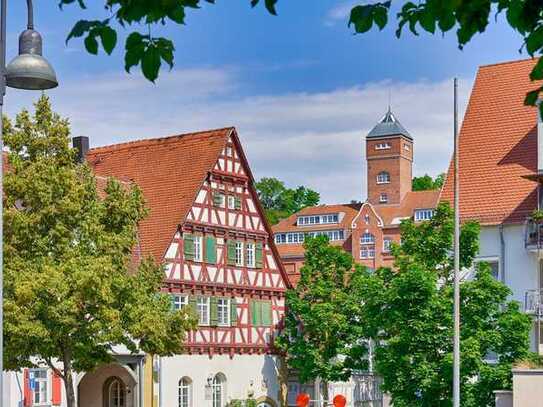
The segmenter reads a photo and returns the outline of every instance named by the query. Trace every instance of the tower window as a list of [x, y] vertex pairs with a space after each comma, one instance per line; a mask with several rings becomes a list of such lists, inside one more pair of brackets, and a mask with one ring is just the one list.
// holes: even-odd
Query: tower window
[[379, 202], [382, 203], [387, 203], [388, 201], [388, 197], [386, 193], [381, 193], [379, 198]]
[[390, 183], [390, 174], [386, 171], [381, 171], [377, 176], [377, 184], [383, 184]]
[[407, 152], [408, 150], [409, 152], [410, 148], [409, 144], [404, 144], [404, 148]]
[[387, 142], [383, 142], [385, 143], [379, 143], [375, 145], [375, 149], [378, 150], [390, 149], [391, 148], [391, 144]]

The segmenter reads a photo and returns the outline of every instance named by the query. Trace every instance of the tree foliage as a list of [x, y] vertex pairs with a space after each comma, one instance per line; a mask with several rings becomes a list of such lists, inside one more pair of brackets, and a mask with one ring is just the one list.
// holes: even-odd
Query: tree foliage
[[287, 310], [284, 329], [277, 342], [280, 349], [286, 352], [288, 366], [297, 372], [301, 381], [306, 382], [319, 378], [325, 381], [347, 380], [354, 369], [367, 369], [365, 361], [366, 347], [363, 341], [358, 340], [362, 337], [362, 324], [361, 316], [364, 270], [361, 265], [355, 265], [352, 256], [339, 247], [329, 245], [328, 240], [324, 235], [314, 238], [309, 238], [304, 242], [306, 261], [301, 270], [301, 278], [296, 288], [288, 291], [286, 298]]
[[441, 173], [434, 180], [430, 175], [426, 174], [423, 176], [417, 177], [413, 177], [412, 182], [412, 190], [415, 191], [434, 190], [438, 190], [442, 188], [445, 178], [445, 174]]
[[[382, 268], [367, 276], [364, 297], [365, 304], [363, 316], [368, 329], [367, 336], [375, 339], [378, 345], [375, 352], [375, 368], [384, 378], [383, 389], [391, 394], [395, 407], [421, 406], [436, 407], [452, 405], [453, 271], [452, 249], [454, 228], [452, 211], [447, 204], [440, 204], [431, 221], [416, 224], [410, 219], [401, 224], [402, 245], [393, 247], [395, 270]], [[463, 281], [461, 288], [461, 378], [462, 406], [471, 407], [494, 406], [492, 391], [511, 387], [511, 370], [513, 362], [529, 356], [529, 333], [531, 326], [530, 317], [520, 312], [518, 303], [507, 300], [511, 290], [491, 276], [489, 265], [480, 262], [475, 268], [474, 278]], [[472, 267], [474, 257], [478, 251], [479, 224], [468, 222], [461, 227], [461, 265], [464, 269]], [[489, 363], [484, 360], [492, 355], [497, 363]]]
[[132, 352], [141, 351], [168, 356], [179, 351], [187, 330], [195, 326], [195, 317], [184, 311], [173, 311], [168, 296], [159, 294], [163, 276], [163, 269], [150, 258], [138, 262], [132, 256], [132, 249], [137, 242], [137, 228], [146, 213], [143, 197], [137, 186], [123, 184], [111, 178], [98, 190], [96, 179], [88, 165], [76, 163], [74, 150], [70, 146], [69, 122], [53, 112], [48, 98], [43, 95], [36, 104], [33, 116], [25, 110], [18, 114], [14, 123], [6, 119], [4, 124], [9, 170], [5, 175], [4, 248], [5, 281], [4, 285], [5, 337], [4, 366], [9, 370], [47, 364], [64, 380], [69, 407], [75, 404], [72, 373], [91, 370], [101, 364], [112, 361], [112, 347], [123, 344]]
[[280, 220], [289, 216], [308, 206], [313, 206], [318, 204], [320, 199], [319, 193], [303, 186], [299, 186], [295, 189], [287, 188], [283, 182], [275, 178], [263, 178], [255, 184], [260, 200], [266, 212], [266, 215], [271, 224], [275, 224]]

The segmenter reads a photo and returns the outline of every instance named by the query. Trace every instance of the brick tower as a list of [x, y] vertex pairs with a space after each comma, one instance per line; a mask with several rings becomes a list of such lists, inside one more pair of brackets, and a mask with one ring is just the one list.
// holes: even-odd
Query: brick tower
[[396, 118], [389, 107], [385, 115], [368, 134], [366, 138], [367, 178], [367, 193], [368, 201], [375, 205], [399, 205], [407, 192], [411, 192], [413, 152], [413, 138]]

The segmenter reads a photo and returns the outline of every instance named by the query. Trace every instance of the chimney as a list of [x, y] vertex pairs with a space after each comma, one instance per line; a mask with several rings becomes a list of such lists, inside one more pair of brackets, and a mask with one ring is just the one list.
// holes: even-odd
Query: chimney
[[77, 162], [82, 163], [85, 161], [85, 158], [89, 149], [89, 138], [85, 136], [76, 136], [78, 137], [73, 137], [72, 142], [73, 146], [77, 151]]

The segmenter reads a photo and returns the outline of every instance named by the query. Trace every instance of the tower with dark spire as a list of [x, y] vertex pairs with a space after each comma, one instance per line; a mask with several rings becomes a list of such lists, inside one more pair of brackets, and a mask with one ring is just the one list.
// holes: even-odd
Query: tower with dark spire
[[367, 197], [369, 202], [375, 205], [399, 205], [407, 192], [411, 192], [413, 152], [413, 138], [397, 119], [390, 107], [384, 116], [366, 136], [367, 178]]

